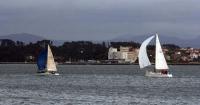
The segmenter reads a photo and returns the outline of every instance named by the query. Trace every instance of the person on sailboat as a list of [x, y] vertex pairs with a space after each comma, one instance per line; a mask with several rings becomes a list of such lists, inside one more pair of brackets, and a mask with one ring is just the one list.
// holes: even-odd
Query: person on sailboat
[[51, 71], [52, 75], [53, 74], [57, 73], [55, 71]]
[[168, 74], [168, 71], [166, 70], [161, 70], [161, 73], [164, 74]]

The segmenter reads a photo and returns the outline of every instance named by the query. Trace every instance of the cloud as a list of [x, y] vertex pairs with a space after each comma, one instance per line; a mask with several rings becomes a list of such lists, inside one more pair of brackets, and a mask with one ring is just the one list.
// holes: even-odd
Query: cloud
[[112, 38], [126, 34], [130, 34], [137, 35], [158, 32], [162, 34], [174, 36], [181, 37], [195, 36], [200, 34], [199, 25], [200, 22], [198, 17], [200, 16], [199, 12], [200, 8], [199, 4], [200, 1], [192, 0], [175, 0], [171, 1], [167, 0], [7, 0], [3, 1], [0, 1], [0, 34], [16, 33], [23, 32], [42, 35], [42, 36], [51, 38], [73, 40], [104, 40]]

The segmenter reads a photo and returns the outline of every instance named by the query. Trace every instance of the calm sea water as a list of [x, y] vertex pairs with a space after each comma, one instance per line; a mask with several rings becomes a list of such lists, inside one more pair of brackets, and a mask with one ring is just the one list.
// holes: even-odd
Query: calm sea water
[[36, 73], [36, 65], [22, 64], [0, 64], [0, 105], [27, 105], [31, 104], [36, 105], [51, 105], [55, 104], [62, 105], [138, 105], [136, 104], [143, 105], [200, 105], [200, 66], [196, 65], [188, 65], [170, 66], [170, 70], [174, 77], [172, 78], [149, 78], [144, 76], [145, 71], [139, 69], [137, 65], [58, 65], [60, 76], [38, 76]]

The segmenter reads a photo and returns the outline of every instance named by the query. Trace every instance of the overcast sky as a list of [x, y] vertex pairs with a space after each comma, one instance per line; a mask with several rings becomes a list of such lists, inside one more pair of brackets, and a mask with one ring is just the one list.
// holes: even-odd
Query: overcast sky
[[137, 35], [144, 35], [157, 32], [162, 35], [176, 36], [183, 38], [194, 37], [200, 34], [200, 0], [0, 0], [0, 35], [4, 35], [14, 33], [29, 33], [39, 35], [48, 38], [52, 39], [73, 40], [105, 40], [128, 34]]

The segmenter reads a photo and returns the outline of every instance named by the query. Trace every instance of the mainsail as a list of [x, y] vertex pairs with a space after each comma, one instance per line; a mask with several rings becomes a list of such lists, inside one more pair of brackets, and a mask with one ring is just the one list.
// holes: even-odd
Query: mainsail
[[48, 44], [48, 52], [47, 56], [48, 54], [47, 59], [47, 71], [57, 71], [56, 65], [54, 59], [52, 52]]
[[150, 37], [143, 42], [140, 48], [138, 58], [139, 58], [139, 62], [140, 68], [143, 68], [147, 66], [151, 65], [151, 64], [148, 57], [147, 53], [146, 48], [149, 43], [155, 36], [152, 36]]
[[156, 52], [155, 57], [155, 69], [157, 70], [161, 69], [159, 70], [163, 69], [162, 70], [164, 69], [166, 69], [164, 70], [169, 69], [166, 61], [162, 50], [158, 36], [158, 34], [156, 34], [156, 50], [155, 54]]
[[45, 49], [43, 50], [42, 50], [38, 57], [37, 62], [38, 70], [40, 71], [44, 71], [46, 67], [47, 55], [47, 50]]

